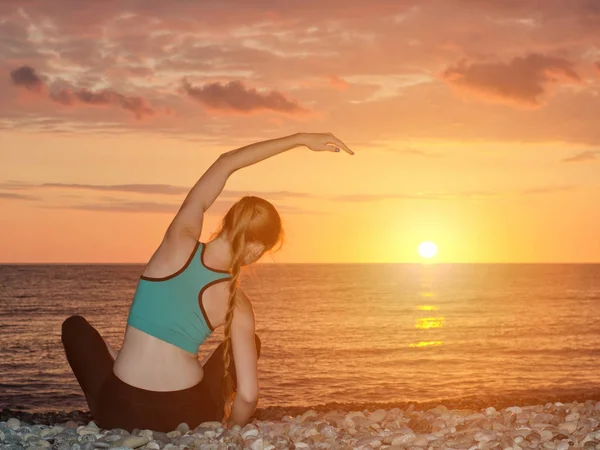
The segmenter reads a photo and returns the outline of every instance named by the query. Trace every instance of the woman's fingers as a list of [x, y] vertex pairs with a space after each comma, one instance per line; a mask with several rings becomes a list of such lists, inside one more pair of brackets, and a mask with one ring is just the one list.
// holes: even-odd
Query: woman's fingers
[[[332, 134], [330, 136], [330, 141], [332, 141], [327, 143], [333, 145], [337, 148], [341, 148], [342, 149], [351, 155], [354, 155], [354, 152], [347, 147], [345, 143], [342, 142], [342, 141]], [[338, 150], [333, 150], [336, 151], [340, 151]]]
[[308, 142], [306, 145], [311, 149], [315, 151], [322, 151], [339, 152], [343, 150], [351, 155], [355, 154], [347, 145], [338, 138], [331, 133], [323, 133], [319, 134], [311, 134], [315, 138], [312, 143]]

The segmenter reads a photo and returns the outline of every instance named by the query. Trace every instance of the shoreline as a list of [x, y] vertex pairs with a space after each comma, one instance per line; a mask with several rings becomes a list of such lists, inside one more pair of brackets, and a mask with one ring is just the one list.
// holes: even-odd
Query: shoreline
[[0, 413], [0, 447], [9, 449], [22, 447], [91, 450], [101, 448], [175, 450], [188, 448], [272, 450], [285, 449], [347, 449], [431, 450], [438, 448], [479, 450], [506, 449], [520, 450], [531, 448], [562, 450], [573, 449], [600, 450], [600, 392], [591, 395], [588, 389], [587, 394], [578, 394], [520, 398], [510, 397], [475, 397], [422, 402], [364, 403], [330, 403], [312, 406], [282, 407], [268, 407], [258, 409], [248, 425], [225, 430], [216, 422], [206, 422], [191, 430], [185, 423], [168, 433], [145, 430], [100, 430], [91, 419], [89, 412], [80, 410], [41, 413], [4, 409]]
[[[297, 406], [270, 406], [257, 408], [251, 420], [280, 420], [285, 416], [301, 415], [308, 410], [319, 412], [340, 411], [345, 412], [384, 409], [388, 410], [396, 408], [404, 410], [412, 406], [416, 411], [424, 411], [442, 405], [449, 409], [469, 409], [474, 410], [483, 409], [492, 406], [499, 410], [507, 407], [518, 406], [533, 406], [559, 402], [563, 403], [584, 402], [589, 400], [600, 401], [600, 386], [594, 389], [584, 388], [550, 394], [547, 390], [529, 391], [511, 395], [464, 396], [460, 397], [430, 400], [420, 402], [412, 401], [370, 402], [330, 402], [322, 404]], [[68, 411], [62, 410], [51, 410], [43, 412], [24, 409], [4, 407], [0, 412], [0, 422], [13, 417], [31, 424], [30, 420], [35, 419], [37, 424], [50, 425], [64, 421], [79, 419], [79, 424], [87, 423], [92, 419], [87, 410], [76, 409]]]

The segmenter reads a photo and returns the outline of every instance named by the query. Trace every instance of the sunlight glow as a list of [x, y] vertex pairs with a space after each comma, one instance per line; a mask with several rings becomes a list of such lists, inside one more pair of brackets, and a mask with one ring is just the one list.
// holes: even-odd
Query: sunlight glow
[[435, 243], [434, 243], [430, 241], [426, 241], [419, 244], [418, 251], [421, 256], [425, 258], [430, 258], [434, 257], [437, 253], [438, 249]]

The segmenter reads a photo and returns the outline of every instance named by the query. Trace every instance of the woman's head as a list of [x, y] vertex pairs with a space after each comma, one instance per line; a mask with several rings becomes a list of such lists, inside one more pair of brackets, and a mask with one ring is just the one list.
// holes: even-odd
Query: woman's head
[[269, 202], [261, 198], [253, 196], [245, 196], [233, 205], [224, 217], [219, 234], [223, 234], [231, 244], [232, 254], [232, 265], [238, 262], [241, 266], [255, 262], [266, 252], [270, 250], [277, 244], [282, 242], [283, 234], [281, 219], [275, 207]]
[[223, 350], [224, 367], [223, 396], [225, 400], [225, 409], [224, 414], [227, 418], [230, 413], [230, 404], [233, 388], [229, 368], [231, 361], [231, 329], [236, 303], [237, 289], [241, 266], [252, 263], [260, 258], [265, 252], [270, 250], [278, 243], [282, 244], [283, 232], [280, 216], [274, 206], [266, 200], [252, 196], [245, 196], [233, 205], [223, 219], [221, 229], [218, 234], [226, 238], [231, 245], [231, 279], [229, 287], [228, 307], [225, 319]]

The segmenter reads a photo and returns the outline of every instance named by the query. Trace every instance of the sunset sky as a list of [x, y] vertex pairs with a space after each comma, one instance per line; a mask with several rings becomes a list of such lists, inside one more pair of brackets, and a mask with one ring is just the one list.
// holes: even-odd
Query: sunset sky
[[285, 223], [286, 243], [281, 251], [263, 260], [269, 262], [420, 262], [417, 246], [425, 240], [438, 244], [438, 262], [600, 262], [600, 2], [593, 0], [531, 0], [207, 1], [117, 1], [3, 0], [0, 9], [0, 262], [146, 262], [151, 255], [187, 192], [219, 154], [250, 143], [300, 132], [333, 132], [357, 153], [353, 156], [296, 149], [234, 174], [206, 218], [202, 239], [207, 240], [224, 212], [242, 195], [263, 196], [277, 206]]

